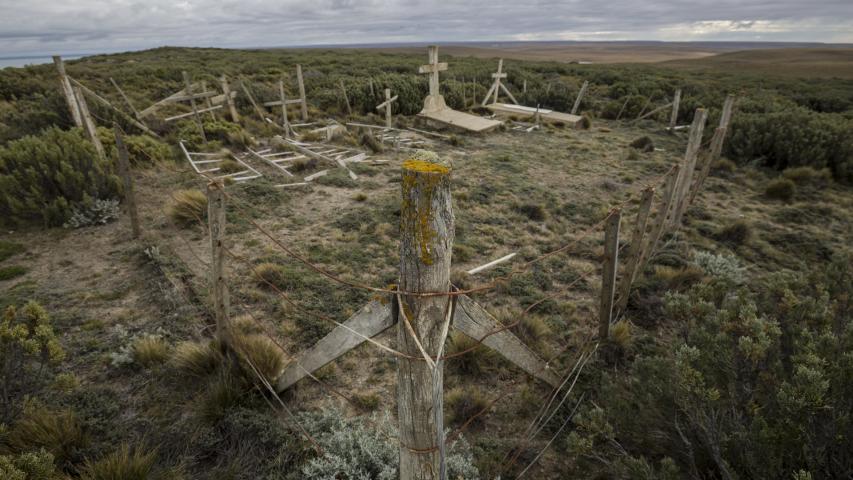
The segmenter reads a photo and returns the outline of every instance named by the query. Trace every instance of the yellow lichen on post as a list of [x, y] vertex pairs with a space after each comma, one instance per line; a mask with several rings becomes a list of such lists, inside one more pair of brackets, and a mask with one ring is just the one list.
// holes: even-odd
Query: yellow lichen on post
[[437, 233], [431, 224], [433, 216], [433, 206], [431, 201], [435, 189], [443, 179], [449, 178], [451, 168], [449, 164], [440, 160], [436, 153], [424, 150], [419, 150], [409, 159], [403, 163], [402, 189], [403, 197], [403, 203], [401, 211], [405, 216], [401, 219], [403, 228], [412, 228], [415, 240], [419, 248], [421, 261], [426, 265], [433, 265], [433, 254], [430, 246], [435, 242]]

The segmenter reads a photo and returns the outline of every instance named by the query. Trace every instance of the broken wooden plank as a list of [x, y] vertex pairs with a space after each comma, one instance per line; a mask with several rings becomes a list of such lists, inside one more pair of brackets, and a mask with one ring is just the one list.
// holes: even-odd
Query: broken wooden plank
[[487, 346], [529, 374], [555, 387], [559, 385], [561, 379], [543, 360], [508, 329], [495, 333], [491, 333], [503, 328], [502, 324], [478, 304], [467, 296], [461, 295], [458, 299], [453, 319], [453, 327], [475, 340], [480, 341]]
[[483, 271], [505, 262], [511, 259], [518, 254], [516, 251], [505, 256], [485, 264], [467, 271], [466, 274], [472, 275]]
[[342, 324], [345, 326], [338, 326], [308, 350], [302, 353], [292, 362], [287, 367], [277, 381], [277, 390], [280, 392], [288, 388], [309, 374], [314, 372], [366, 341], [364, 337], [371, 338], [383, 332], [394, 324], [389, 303], [373, 300]]
[[190, 112], [170, 117], [164, 119], [165, 122], [169, 122], [180, 119], [188, 117], [193, 116], [197, 113], [199, 114], [209, 112], [223, 108], [223, 105], [216, 105], [211, 107], [198, 110], [197, 112]]

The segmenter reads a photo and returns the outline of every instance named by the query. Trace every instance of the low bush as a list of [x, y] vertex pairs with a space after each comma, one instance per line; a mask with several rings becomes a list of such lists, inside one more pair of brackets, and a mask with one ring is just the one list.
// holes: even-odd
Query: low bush
[[765, 196], [772, 199], [782, 200], [783, 201], [788, 202], [792, 200], [796, 192], [796, 186], [793, 181], [783, 178], [779, 178], [770, 181], [765, 187]]
[[18, 454], [39, 449], [43, 449], [51, 454], [54, 458], [56, 465], [64, 470], [69, 470], [72, 466], [83, 460], [83, 453], [90, 443], [89, 436], [73, 412], [69, 410], [59, 411], [52, 411], [38, 405], [28, 405], [20, 419], [10, 429], [5, 439], [3, 449], [9, 453]]
[[36, 136], [27, 136], [11, 142], [4, 147], [0, 147], [0, 190], [4, 193], [0, 198], [0, 223], [11, 226], [28, 223], [40, 223], [46, 226], [60, 226], [70, 218], [75, 208], [90, 208], [96, 199], [116, 198], [120, 191], [120, 181], [112, 172], [109, 164], [99, 159], [91, 143], [84, 139], [79, 130], [64, 131], [54, 127], [48, 129]]
[[56, 471], [54, 464], [54, 457], [44, 449], [40, 449], [32, 452], [27, 452], [16, 455], [0, 455], [0, 478], [7, 480], [63, 480], [65, 476]]
[[744, 220], [737, 220], [721, 228], [715, 235], [716, 239], [731, 246], [738, 246], [747, 243], [751, 238], [753, 233], [751, 225]]
[[119, 201], [115, 199], [96, 199], [89, 205], [83, 205], [74, 208], [71, 217], [62, 225], [67, 228], [79, 228], [106, 224], [119, 218]]
[[198, 190], [182, 190], [174, 193], [170, 202], [167, 207], [167, 212], [170, 218], [177, 224], [184, 227], [192, 225], [204, 220], [207, 212], [207, 198], [205, 194]]

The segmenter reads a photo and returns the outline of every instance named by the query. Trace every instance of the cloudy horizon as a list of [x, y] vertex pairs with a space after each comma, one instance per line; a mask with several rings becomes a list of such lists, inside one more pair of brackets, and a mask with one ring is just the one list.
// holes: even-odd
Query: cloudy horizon
[[710, 6], [680, 0], [591, 2], [542, 0], [525, 4], [503, 0], [455, 2], [396, 0], [318, 0], [309, 2], [258, 0], [113, 1], [72, 0], [64, 4], [39, 0], [3, 6], [6, 14], [0, 21], [0, 57], [79, 53], [84, 54], [137, 50], [167, 45], [195, 47], [265, 48], [293, 46], [398, 43], [504, 41], [675, 41], [682, 42], [723, 41], [746, 42], [853, 43], [853, 9], [848, 0], [819, 0], [811, 3], [789, 0], [721, 0]]

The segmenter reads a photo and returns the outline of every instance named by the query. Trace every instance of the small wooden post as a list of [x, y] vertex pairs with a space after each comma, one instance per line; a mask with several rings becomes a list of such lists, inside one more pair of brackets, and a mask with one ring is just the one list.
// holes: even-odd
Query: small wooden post
[[119, 86], [115, 80], [110, 76], [110, 81], [119, 93], [130, 110], [137, 119], [141, 118], [139, 113], [129, 99], [125, 93]]
[[653, 224], [646, 241], [641, 251], [636, 272], [642, 273], [648, 260], [655, 250], [667, 224], [667, 220], [674, 198], [677, 181], [679, 177], [680, 165], [675, 165], [670, 173], [665, 180], [661, 202], [658, 208]]
[[232, 122], [239, 123], [240, 120], [238, 112], [237, 113], [235, 102], [232, 96], [229, 83], [226, 76], [222, 75], [220, 79], [222, 89], [225, 97], [225, 101], [229, 109], [229, 111]]
[[619, 111], [616, 117], [616, 120], [619, 120], [621, 117], [626, 107], [629, 100], [629, 98], [626, 98], [625, 102], [624, 102]]
[[283, 80], [279, 80], [279, 90], [282, 112], [282, 124], [285, 131], [285, 136], [290, 137], [291, 135], [291, 130], [288, 117], [286, 96], [284, 89], [284, 84]]
[[575, 101], [572, 108], [571, 113], [573, 115], [577, 114], [577, 112], [581, 104], [583, 98], [588, 88], [589, 83], [588, 81], [584, 81]]
[[391, 128], [392, 126], [392, 103], [398, 99], [398, 96], [391, 97], [391, 92], [389, 88], [384, 89], [385, 101], [379, 105], [376, 106], [377, 109], [385, 108], [386, 127]]
[[605, 225], [604, 255], [603, 260], [601, 297], [600, 302], [599, 335], [599, 339], [603, 340], [608, 338], [612, 315], [616, 281], [618, 259], [619, 239], [619, 233], [621, 218], [621, 210], [617, 209], [611, 212]]
[[202, 138], [205, 143], [207, 142], [206, 136], [201, 118], [198, 111], [193, 94], [192, 87], [190, 80], [189, 75], [185, 70], [182, 73], [185, 85], [185, 90], [188, 97], [189, 97], [194, 116], [201, 134]]
[[677, 121], [682, 90], [680, 89], [676, 89], [674, 97], [672, 104], [672, 110], [669, 125], [669, 129], [672, 131], [676, 125]]
[[339, 84], [342, 92], [343, 98], [345, 102], [348, 114], [348, 115], [352, 116], [352, 110], [351, 106], [343, 80], [339, 80]]
[[263, 112], [256, 102], [250, 91], [242, 81], [240, 81], [241, 88], [246, 95], [260, 119], [262, 123], [266, 123], [266, 119]]
[[[402, 172], [401, 238], [400, 255], [400, 289], [404, 291], [445, 293], [450, 291], [450, 271], [452, 247], [454, 239], [454, 218], [451, 205], [450, 180], [451, 166], [431, 153], [404, 162]], [[441, 396], [434, 393], [442, 391], [443, 377], [441, 366], [432, 365], [424, 359], [399, 358], [398, 363], [397, 387], [400, 449], [400, 480], [437, 480], [443, 477], [444, 465], [440, 449], [444, 442], [441, 418], [443, 408]], [[430, 356], [437, 356], [446, 338], [450, 297], [444, 296], [414, 297], [404, 297], [397, 308], [398, 324], [398, 349], [407, 355], [420, 357], [425, 353]], [[407, 322], [411, 324], [416, 340], [408, 329]]]
[[308, 118], [308, 114], [306, 94], [305, 89], [303, 77], [302, 68], [300, 64], [296, 64], [298, 86], [301, 102], [301, 113], [303, 122], [307, 122]]
[[617, 307], [617, 312], [622, 312], [627, 306], [631, 286], [636, 276], [637, 269], [642, 251], [647, 223], [655, 191], [654, 187], [649, 187], [643, 190], [642, 196], [640, 201], [628, 252], [625, 267], [619, 288], [619, 301]]
[[59, 73], [61, 87], [74, 123], [78, 127], [84, 127], [83, 122], [78, 103], [75, 97], [75, 94], [68, 76], [66, 73], [64, 63], [61, 56], [53, 56], [53, 60]]
[[368, 80], [369, 80], [369, 87], [371, 98], [375, 98], [375, 94], [373, 80], [371, 76]]
[[139, 238], [140, 234], [140, 228], [138, 218], [138, 213], [135, 198], [134, 188], [128, 155], [128, 151], [123, 139], [120, 128], [117, 123], [113, 123], [113, 127], [118, 155], [118, 167], [119, 173], [123, 180], [124, 188], [124, 200], [130, 219], [131, 227], [133, 238]]
[[525, 79], [523, 80], [522, 93], [526, 94], [527, 92], [527, 80]]
[[106, 159], [104, 148], [98, 136], [95, 124], [90, 114], [86, 100], [80, 88], [78, 87], [73, 87], [73, 95], [76, 99], [78, 104], [78, 109], [81, 115], [83, 122], [84, 129], [93, 145], [99, 157], [102, 161]]
[[694, 118], [690, 128], [689, 135], [688, 144], [682, 166], [681, 177], [678, 183], [675, 198], [672, 228], [677, 228], [681, 224], [681, 220], [686, 206], [686, 201], [689, 187], [692, 182], [696, 163], [701, 144], [704, 126], [707, 118], [707, 111], [702, 108], [697, 108], [694, 114]]
[[211, 294], [216, 325], [216, 335], [221, 347], [226, 348], [230, 346], [229, 312], [230, 306], [229, 293], [224, 273], [225, 253], [223, 246], [226, 225], [224, 185], [220, 180], [215, 180], [207, 185], [209, 235], [211, 248], [210, 281]]

